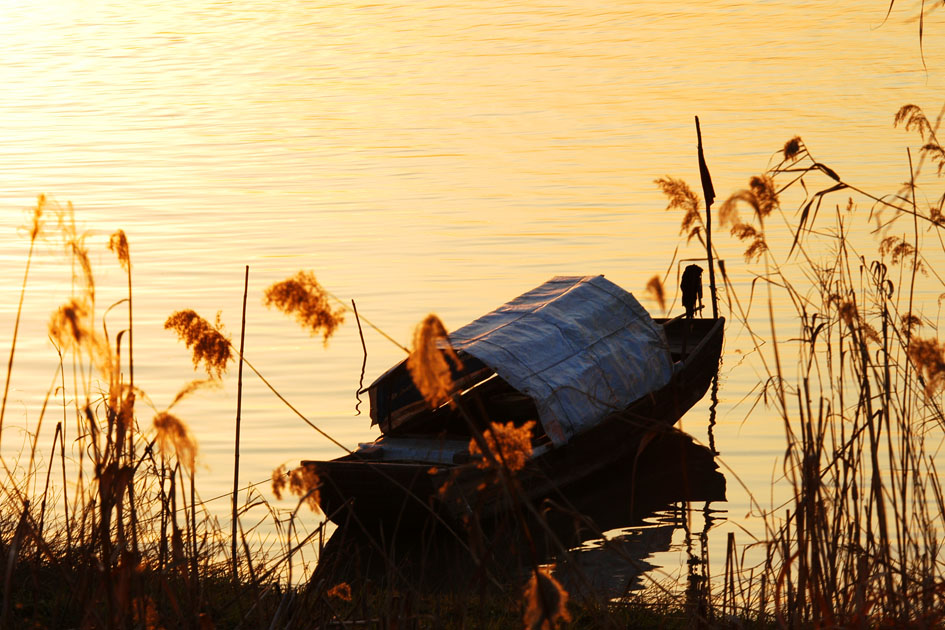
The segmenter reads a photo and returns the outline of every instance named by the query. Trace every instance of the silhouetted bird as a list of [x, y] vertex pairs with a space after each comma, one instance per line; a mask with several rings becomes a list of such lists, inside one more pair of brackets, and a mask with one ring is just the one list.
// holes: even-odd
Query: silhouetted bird
[[687, 318], [693, 318], [696, 311], [702, 309], [702, 277], [703, 269], [697, 265], [691, 264], [686, 267], [683, 273], [680, 286], [682, 293], [682, 303], [686, 310], [686, 314]]

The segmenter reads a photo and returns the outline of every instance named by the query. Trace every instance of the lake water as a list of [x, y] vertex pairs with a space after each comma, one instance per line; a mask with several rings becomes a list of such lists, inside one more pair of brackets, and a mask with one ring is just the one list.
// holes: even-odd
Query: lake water
[[[744, 185], [791, 136], [800, 134], [814, 155], [857, 184], [883, 195], [909, 178], [906, 148], [920, 141], [892, 124], [894, 111], [910, 101], [936, 115], [945, 93], [945, 13], [933, 11], [925, 21], [924, 68], [912, 8], [897, 3], [886, 21], [886, 2], [637, 2], [625, 8], [582, 2], [278, 2], [29, 2], [5, 0], [2, 9], [0, 172], [4, 174], [0, 195], [0, 327], [8, 349], [29, 245], [22, 228], [38, 193], [74, 204], [77, 221], [88, 230], [101, 310], [123, 297], [124, 276], [105, 246], [112, 231], [123, 228], [130, 240], [134, 279], [136, 382], [160, 411], [194, 375], [188, 353], [162, 323], [175, 309], [192, 308], [211, 319], [218, 310], [235, 339], [239, 334], [244, 268], [251, 267], [245, 355], [305, 415], [349, 448], [376, 436], [366, 417], [354, 414], [362, 355], [352, 318], [325, 347], [284, 316], [261, 306], [262, 289], [303, 269], [313, 270], [323, 285], [406, 345], [416, 322], [434, 311], [453, 329], [557, 274], [601, 274], [641, 296], [647, 280], [677, 259], [705, 255], [678, 235], [679, 215], [664, 212], [666, 202], [652, 180], [670, 174], [698, 185], [693, 115], [701, 117], [707, 158], [720, 199]], [[758, 369], [742, 358], [751, 345], [734, 325], [728, 332], [714, 440], [725, 465], [767, 506], [784, 448], [781, 422], [746, 398], [758, 380]], [[45, 336], [49, 314], [70, 295], [71, 277], [55, 244], [39, 244], [27, 290], [3, 437], [3, 451], [10, 457], [33, 429], [59, 358]], [[338, 456], [339, 450], [298, 420], [256, 379], [248, 376], [243, 390], [242, 481], [264, 481], [278, 464]], [[200, 492], [205, 499], [226, 493], [231, 485], [236, 384], [233, 368], [222, 390], [206, 392], [175, 407], [200, 441]], [[745, 491], [729, 473], [727, 520], [716, 520], [710, 536], [721, 554], [727, 531], [761, 533]], [[403, 351], [369, 330], [367, 381], [403, 357]], [[748, 287], [738, 244], [717, 238], [738, 287]], [[705, 444], [707, 399], [681, 423]], [[680, 570], [671, 551], [657, 562], [672, 572]], [[213, 502], [227, 523], [228, 500]]]

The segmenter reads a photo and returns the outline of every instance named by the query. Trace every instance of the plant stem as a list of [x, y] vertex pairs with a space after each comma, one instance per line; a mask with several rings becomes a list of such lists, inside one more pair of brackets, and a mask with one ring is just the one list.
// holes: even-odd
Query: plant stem
[[[2, 430], [12, 373], [16, 344], [29, 272], [36, 239], [38, 232], [38, 226], [34, 224], [34, 228], [31, 234], [31, 239], [21, 289], [11, 345], [10, 353], [7, 368], [7, 373], [2, 401], [0, 404], [0, 440], [2, 440]], [[40, 209], [44, 204], [44, 200], [41, 196], [37, 208], [37, 222]], [[0, 452], [0, 457], [2, 457], [2, 452]]]
[[244, 348], [249, 269], [248, 264], [245, 268], [244, 290], [239, 354], [240, 358], [238, 372], [236, 421], [235, 422], [234, 473], [232, 500], [232, 519], [231, 542], [232, 571], [234, 583], [238, 583], [237, 527], [238, 517], [237, 509], [238, 501], [239, 468], [240, 450], [241, 408], [241, 400], [243, 377], [243, 356]]

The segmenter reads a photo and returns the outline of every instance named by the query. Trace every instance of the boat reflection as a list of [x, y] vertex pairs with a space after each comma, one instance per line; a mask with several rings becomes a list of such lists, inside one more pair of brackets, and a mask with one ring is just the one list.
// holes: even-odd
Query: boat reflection
[[575, 505], [593, 525], [577, 532], [580, 542], [570, 545], [566, 552], [550, 555], [557, 565], [555, 574], [572, 596], [614, 599], [643, 585], [642, 577], [655, 566], [646, 561], [654, 554], [670, 550], [675, 531], [684, 530], [690, 571], [698, 570], [702, 560], [694, 556], [690, 521], [694, 510], [700, 512], [703, 528], [694, 534], [703, 542], [697, 548], [705, 550], [705, 536], [720, 513], [711, 504], [725, 501], [725, 480], [710, 450], [696, 443], [686, 434], [673, 430], [654, 437], [642, 450], [636, 460], [625, 461], [609, 472], [610, 478], [600, 480], [597, 486], [577, 496]]
[[688, 528], [687, 504], [702, 503], [707, 530], [716, 513], [709, 505], [725, 500], [725, 481], [711, 451], [676, 429], [641, 434], [627, 456], [579, 484], [555, 494], [536, 506], [526, 506], [485, 522], [469, 517], [460, 528], [450, 528], [432, 517], [424, 526], [387, 524], [387, 530], [360, 527], [353, 519], [341, 524], [322, 550], [314, 579], [335, 582], [363, 583], [364, 579], [394, 588], [420, 589], [425, 592], [459, 592], [493, 586], [501, 588], [522, 579], [535, 564], [556, 562], [558, 578], [573, 595], [614, 598], [635, 587], [650, 566], [645, 560], [653, 554], [670, 548], [675, 530]]

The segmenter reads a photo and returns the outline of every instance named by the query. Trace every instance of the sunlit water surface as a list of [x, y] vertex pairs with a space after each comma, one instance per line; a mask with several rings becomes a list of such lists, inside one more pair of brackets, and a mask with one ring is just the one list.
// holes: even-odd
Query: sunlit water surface
[[[3, 44], [0, 155], [0, 232], [3, 236], [0, 323], [9, 347], [28, 246], [25, 211], [40, 192], [73, 204], [93, 254], [100, 311], [124, 296], [124, 276], [106, 246], [109, 233], [121, 227], [131, 240], [135, 317], [135, 379], [159, 411], [194, 374], [188, 353], [162, 325], [172, 311], [189, 307], [212, 319], [216, 312], [238, 339], [245, 265], [250, 267], [245, 354], [285, 397], [319, 426], [350, 448], [375, 436], [365, 415], [354, 415], [363, 353], [351, 318], [326, 347], [261, 302], [262, 289], [303, 269], [313, 270], [325, 286], [406, 345], [415, 322], [434, 311], [453, 329], [557, 274], [602, 274], [639, 295], [651, 275], [665, 273], [674, 259], [703, 255], [678, 235], [680, 216], [668, 213], [653, 180], [668, 173], [698, 185], [693, 115], [701, 117], [706, 153], [720, 198], [744, 185], [792, 135], [801, 134], [813, 154], [852, 181], [882, 195], [909, 178], [905, 148], [919, 139], [891, 125], [897, 107], [912, 101], [934, 115], [942, 104], [945, 28], [940, 11], [926, 19], [923, 69], [916, 25], [899, 2], [884, 24], [884, 2], [637, 2], [626, 8], [603, 8], [585, 2], [336, 3], [314, 2], [2, 2], [0, 31]], [[749, 395], [759, 378], [747, 336], [734, 325], [728, 332], [714, 440], [729, 473], [727, 517], [709, 533], [717, 567], [729, 530], [743, 543], [763, 531], [750, 512], [748, 489], [769, 508], [784, 449], [782, 424]], [[10, 458], [36, 424], [58, 360], [45, 332], [49, 315], [71, 293], [71, 273], [53, 239], [38, 244], [26, 294], [2, 444]], [[302, 423], [252, 376], [243, 388], [241, 484], [264, 481], [280, 463], [337, 457], [339, 450]], [[200, 494], [206, 499], [227, 493], [232, 482], [236, 381], [234, 368], [222, 389], [201, 394], [175, 407], [200, 441]], [[368, 330], [368, 381], [404, 356], [399, 348]], [[718, 237], [738, 287], [749, 286], [738, 246]], [[707, 400], [682, 421], [683, 428], [707, 444]], [[672, 574], [684, 568], [672, 551], [655, 561]], [[209, 504], [227, 524], [227, 498]], [[112, 331], [121, 327], [122, 308], [109, 315]], [[138, 417], [147, 426], [150, 412], [141, 404]]]

